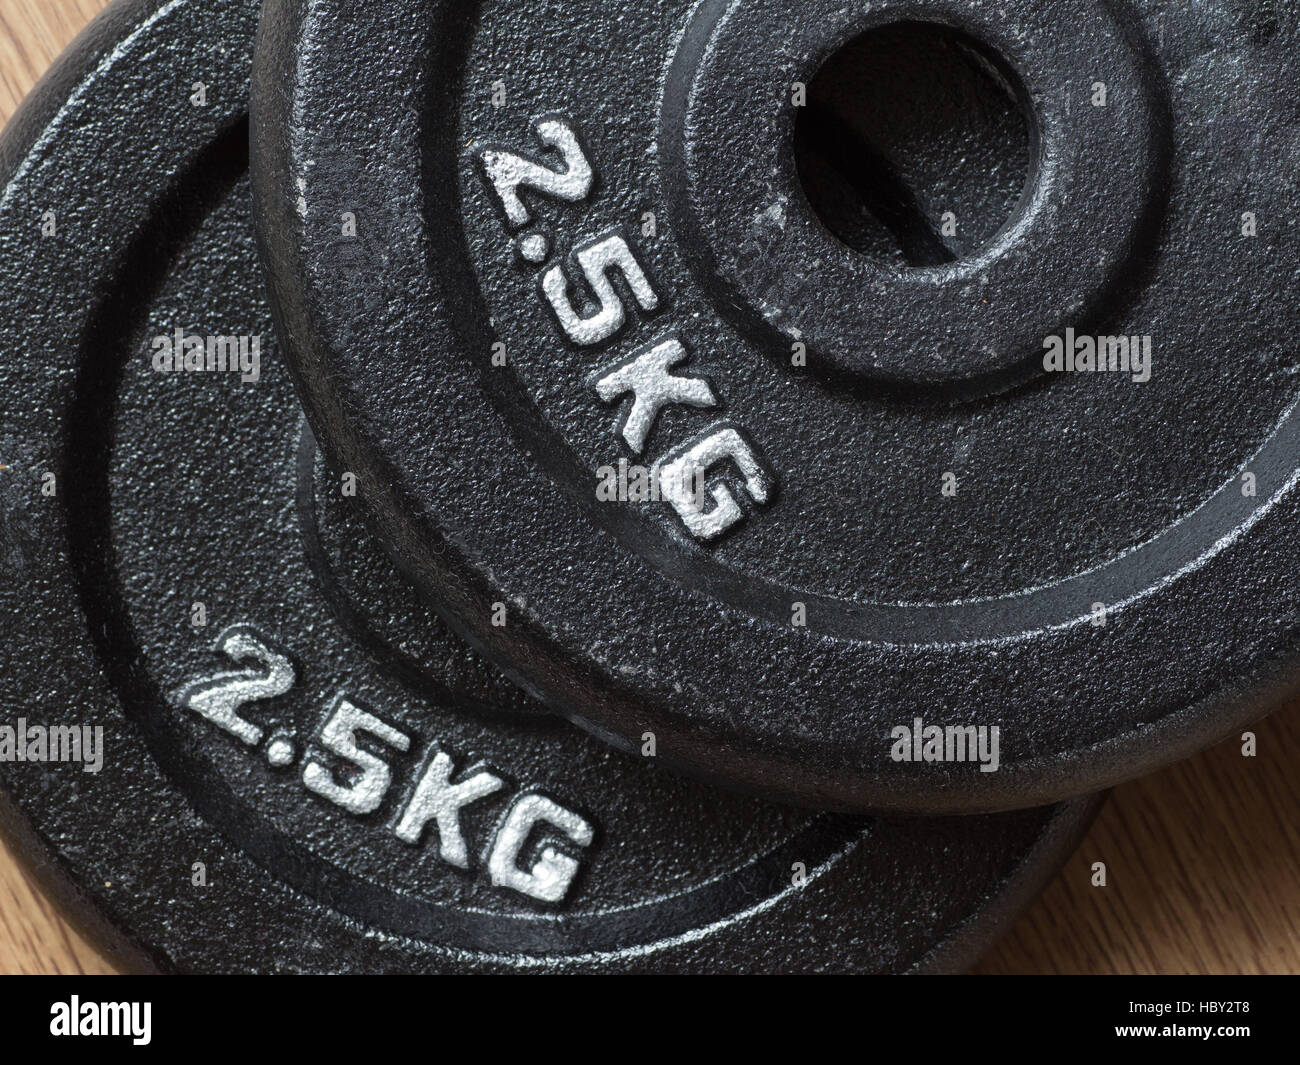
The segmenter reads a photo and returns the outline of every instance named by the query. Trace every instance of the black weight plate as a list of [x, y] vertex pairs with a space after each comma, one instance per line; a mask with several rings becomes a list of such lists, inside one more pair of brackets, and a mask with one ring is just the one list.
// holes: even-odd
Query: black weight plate
[[[38, 757], [40, 729], [102, 728], [102, 766], [0, 758], [0, 815], [22, 851], [72, 910], [135, 964], [190, 971], [894, 971], [959, 967], [972, 959], [1060, 864], [1092, 812], [1092, 802], [985, 819], [892, 823], [797, 811], [711, 790], [614, 751], [532, 705], [439, 626], [367, 539], [341, 481], [320, 463], [272, 335], [252, 236], [245, 101], [257, 4], [251, 0], [134, 1], [113, 6], [45, 81], [4, 136], [0, 215], [0, 516], [0, 707], [0, 734]], [[229, 337], [256, 377], [206, 371], [159, 371], [176, 328], [186, 337]], [[440, 763], [454, 784], [489, 786], [440, 832], [408, 822], [420, 782], [436, 780]]]
[[[380, 535], [406, 571], [469, 639], [550, 706], [630, 748], [654, 732], [662, 757], [690, 770], [817, 806], [933, 813], [988, 811], [1060, 800], [1155, 769], [1240, 727], [1295, 690], [1299, 623], [1294, 330], [1298, 292], [1297, 15], [1269, 6], [1138, 2], [697, 0], [434, 3], [427, 0], [269, 0], [254, 83], [254, 200], [276, 308], [316, 433], [339, 467], [356, 473]], [[1014, 73], [1036, 129], [1028, 188], [1008, 223], [962, 260], [904, 271], [840, 244], [819, 222], [798, 184], [794, 87], [861, 31], [901, 21], [939, 21], [990, 47]], [[596, 494], [600, 470], [668, 461], [662, 471], [707, 470], [705, 500], [603, 502]], [[1000, 729], [1001, 769], [931, 758], [906, 737], [931, 726]], [[1131, 372], [1048, 372], [1049, 339], [1070, 329], [1083, 359], [1089, 337]], [[633, 358], [641, 373], [640, 413], [622, 390]], [[917, 167], [942, 191], [943, 167]], [[655, 413], [655, 385], [676, 401]], [[666, 357], [684, 360], [665, 385]]]

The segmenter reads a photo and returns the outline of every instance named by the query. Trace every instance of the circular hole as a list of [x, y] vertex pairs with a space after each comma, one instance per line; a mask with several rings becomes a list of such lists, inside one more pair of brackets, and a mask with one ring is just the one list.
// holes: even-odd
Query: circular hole
[[1030, 180], [1037, 133], [1020, 79], [997, 54], [964, 33], [929, 23], [901, 23], [873, 30], [851, 41], [828, 60], [808, 87], [806, 106], [799, 111], [795, 140], [796, 162], [805, 194], [818, 217], [840, 241], [862, 254], [897, 268], [938, 266], [970, 257], [989, 244], [1016, 211]]

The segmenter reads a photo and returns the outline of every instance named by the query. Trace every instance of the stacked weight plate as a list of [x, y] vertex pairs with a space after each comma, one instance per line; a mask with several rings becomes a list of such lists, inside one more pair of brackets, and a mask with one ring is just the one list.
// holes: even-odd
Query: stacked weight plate
[[[1286, 315], [1207, 315], [1242, 293], [1289, 306], [1291, 235], [1260, 220], [1286, 217], [1298, 191], [1274, 145], [1293, 132], [1279, 98], [1290, 30], [1221, 24], [1198, 6], [1167, 26], [1151, 6], [1063, 2], [1069, 16], [951, 1], [915, 4], [452, 4], [118, 0], [46, 77], [0, 141], [0, 570], [0, 813], [16, 846], [70, 911], [130, 965], [188, 971], [905, 972], [961, 969], [975, 958], [1070, 854], [1104, 787], [1189, 752], [1260, 713], [1293, 684], [1296, 613], [1284, 545], [1294, 514]], [[881, 156], [845, 101], [816, 89], [816, 73], [842, 47], [920, 20], [944, 27], [958, 94], [995, 84], [1033, 120], [1024, 168], [960, 214], [970, 245], [929, 222], [909, 184], [955, 180], [930, 144]], [[1154, 340], [1150, 374], [1056, 371], [1050, 339], [1116, 337]], [[1238, 154], [1221, 151], [1236, 113], [1254, 123]], [[1001, 146], [1001, 111], [980, 126], [980, 151]], [[1240, 112], [1224, 110], [1223, 76], [1236, 78]]]

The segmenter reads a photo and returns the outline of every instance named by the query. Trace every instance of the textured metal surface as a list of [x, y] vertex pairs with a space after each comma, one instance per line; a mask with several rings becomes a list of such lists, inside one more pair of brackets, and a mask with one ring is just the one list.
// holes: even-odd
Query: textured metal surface
[[[828, 2], [462, 3], [270, 0], [254, 97], [254, 196], [274, 297], [317, 436], [345, 469], [357, 472], [383, 538], [423, 589], [475, 644], [559, 712], [630, 748], [648, 731], [678, 767], [815, 805], [917, 812], [988, 811], [1051, 801], [1131, 777], [1187, 754], [1257, 717], [1295, 688], [1300, 592], [1295, 565], [1297, 209], [1296, 16], [1272, 5], [1119, 3]], [[815, 221], [795, 174], [793, 85], [861, 30], [892, 19], [941, 20], [994, 47], [1019, 74], [1038, 129], [1030, 191], [992, 244], [960, 261], [904, 273], [840, 246]], [[598, 502], [597, 472], [622, 460], [648, 465], [722, 429], [749, 462], [714, 466], [708, 483], [741, 507], [722, 537], [699, 536], [666, 503]], [[639, 455], [623, 435], [628, 402], [605, 404], [596, 385], [626, 360], [671, 337], [684, 344], [680, 373], [708, 381], [718, 405], [665, 407]], [[1045, 372], [1045, 340], [1062, 331], [1151, 339], [1151, 374]], [[924, 725], [1000, 728], [1001, 767], [894, 760], [894, 729]], [[578, 160], [539, 119], [575, 130], [593, 181], [568, 197], [527, 188], [513, 205], [490, 180], [508, 152], [562, 175]], [[651, 299], [611, 268], [623, 328], [601, 318], [591, 242], [623, 237], [655, 291]], [[493, 603], [508, 605], [510, 625], [492, 628]]]
[[[117, 4], [54, 70], [1, 140], [3, 199], [0, 203], [0, 505], [0, 726], [103, 728], [102, 768], [86, 773], [78, 763], [0, 762], [0, 816], [50, 890], [132, 964], [187, 971], [893, 971], [960, 967], [970, 961], [1065, 858], [1091, 813], [1092, 802], [993, 818], [891, 823], [803, 812], [713, 790], [612, 750], [535, 707], [454, 638], [415, 599], [365, 532], [339, 478], [320, 462], [271, 331], [252, 234], [244, 105], [257, 3], [173, 0]], [[457, 762], [456, 782], [492, 770], [502, 788], [464, 810], [465, 870], [440, 856], [456, 832], [398, 840], [418, 779], [439, 752]], [[183, 334], [258, 339], [257, 383], [230, 372], [160, 372], [158, 339]], [[551, 802], [594, 831], [585, 844], [559, 820], [517, 834], [512, 888], [488, 873], [519, 819], [521, 795]], [[329, 719], [345, 702], [374, 716], [350, 764], [325, 752]], [[566, 853], [581, 866], [564, 899], [547, 903], [518, 889], [536, 866], [561, 870]], [[248, 697], [223, 729], [209, 717], [232, 690]], [[192, 104], [194, 70], [205, 72], [206, 104]], [[366, 755], [390, 766], [391, 780], [365, 770]], [[56, 206], [56, 230], [39, 236], [49, 205]], [[57, 475], [55, 495], [41, 495], [47, 471]], [[273, 652], [275, 665], [256, 661], [258, 644]]]

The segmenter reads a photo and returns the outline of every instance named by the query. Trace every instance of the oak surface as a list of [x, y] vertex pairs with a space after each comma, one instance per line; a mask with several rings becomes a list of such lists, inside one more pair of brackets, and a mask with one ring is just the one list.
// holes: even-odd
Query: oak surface
[[[1300, 707], [1289, 708], [1257, 727], [1258, 757], [1243, 759], [1237, 738], [1193, 760], [1117, 790], [1080, 849], [1049, 888], [978, 968], [983, 973], [1300, 973], [1300, 786]], [[110, 973], [114, 968], [52, 910], [9, 854], [0, 847], [0, 973]], [[108, 0], [0, 0], [0, 120], [6, 120], [48, 65]], [[1109, 882], [1105, 889], [1091, 886], [1093, 862], [1106, 862]]]

